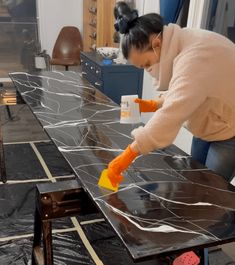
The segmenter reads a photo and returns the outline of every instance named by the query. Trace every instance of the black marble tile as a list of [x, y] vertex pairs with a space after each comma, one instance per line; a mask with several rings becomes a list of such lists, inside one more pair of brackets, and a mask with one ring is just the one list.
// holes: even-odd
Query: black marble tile
[[108, 224], [104, 222], [97, 223], [84, 225], [82, 227], [90, 243], [104, 264], [121, 265], [135, 265], [133, 264], [142, 265], [166, 265], [170, 263], [168, 263], [161, 260], [154, 259], [152, 260], [140, 262], [135, 263], [120, 240], [115, 233]]
[[113, 224], [117, 232], [123, 240], [125, 245], [130, 249], [132, 254], [135, 258], [139, 258], [141, 252], [141, 257], [156, 254], [162, 254], [172, 252], [179, 249], [184, 250], [198, 247], [222, 240], [230, 240], [234, 238], [235, 234], [235, 214], [233, 209], [235, 208], [235, 194], [228, 191], [193, 183], [186, 181], [169, 181], [165, 180], [139, 185], [134, 184], [116, 193], [96, 199], [103, 209], [107, 216], [107, 218]]
[[235, 220], [234, 216], [235, 204], [235, 188], [213, 173], [194, 161], [173, 145], [145, 156], [139, 156], [125, 173], [125, 179], [117, 194], [98, 187], [97, 183], [101, 172], [113, 158], [120, 154], [127, 145], [132, 142], [131, 132], [135, 126], [119, 123], [120, 108], [104, 95], [86, 82], [78, 73], [68, 72], [43, 72], [37, 76], [24, 73], [15, 73], [10, 75], [16, 87], [39, 121], [44, 129], [73, 169], [87, 191], [93, 199], [135, 260], [168, 253], [179, 252], [204, 246], [221, 244], [228, 241], [235, 241]]

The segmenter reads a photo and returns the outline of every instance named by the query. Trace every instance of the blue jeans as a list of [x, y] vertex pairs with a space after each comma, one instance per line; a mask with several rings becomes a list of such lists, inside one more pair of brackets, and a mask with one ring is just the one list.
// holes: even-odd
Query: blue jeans
[[194, 159], [200, 162], [204, 165], [209, 169], [222, 176], [223, 176], [226, 181], [231, 181], [235, 174], [235, 137], [227, 140], [219, 141], [208, 142], [195, 137], [193, 137], [192, 143], [191, 154]]

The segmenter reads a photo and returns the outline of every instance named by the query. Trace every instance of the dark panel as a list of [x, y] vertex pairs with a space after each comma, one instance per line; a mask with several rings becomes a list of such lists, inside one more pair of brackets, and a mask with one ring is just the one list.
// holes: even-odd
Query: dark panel
[[73, 173], [71, 169], [71, 168], [58, 150], [56, 146], [52, 143], [40, 142], [42, 143], [35, 143], [36, 146], [38, 150], [42, 156], [52, 176], [63, 176], [70, 175]]
[[29, 71], [35, 70], [34, 60], [35, 54], [39, 52], [40, 48], [39, 49], [38, 35], [36, 13], [36, 0], [23, 0], [19, 1], [1, 1], [0, 6], [0, 33], [1, 37], [0, 42], [0, 60], [1, 64], [0, 75], [2, 77], [8, 77], [9, 72], [17, 71], [25, 69]]
[[11, 180], [38, 179], [47, 178], [46, 174], [39, 161], [35, 153], [30, 144], [13, 144], [15, 145], [9, 144], [11, 145], [4, 145], [5, 159], [7, 175], [7, 178]]

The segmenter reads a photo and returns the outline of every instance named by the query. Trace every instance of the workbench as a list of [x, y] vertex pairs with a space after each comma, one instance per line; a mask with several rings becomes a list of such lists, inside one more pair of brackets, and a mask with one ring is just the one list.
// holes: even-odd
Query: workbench
[[22, 97], [42, 126], [74, 171], [81, 186], [112, 227], [136, 262], [148, 259], [157, 259], [165, 256], [222, 244], [228, 242], [235, 241], [235, 187], [226, 182], [219, 176], [205, 168], [173, 145], [161, 150], [156, 151], [144, 156], [139, 156], [124, 174], [124, 179], [118, 192], [113, 192], [102, 188], [97, 185], [101, 171], [107, 167], [108, 163], [124, 150], [132, 141], [131, 132], [137, 125], [120, 124], [120, 107], [101, 92], [86, 81], [80, 73], [70, 72], [42, 72], [38, 74], [19, 73], [10, 74], [11, 78]]

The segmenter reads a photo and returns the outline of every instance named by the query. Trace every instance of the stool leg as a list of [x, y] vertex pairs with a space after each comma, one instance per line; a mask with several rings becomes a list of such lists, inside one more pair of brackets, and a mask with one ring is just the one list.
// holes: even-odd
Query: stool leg
[[[53, 265], [53, 259], [52, 240], [52, 228], [51, 221], [45, 220], [41, 220], [41, 217], [39, 212], [37, 208], [35, 211], [34, 228], [33, 250], [32, 255], [32, 265]], [[43, 253], [40, 247], [42, 234], [43, 236]]]
[[4, 148], [3, 144], [2, 129], [0, 124], [0, 176], [3, 183], [6, 183], [7, 181], [6, 170], [5, 163]]
[[6, 104], [6, 108], [8, 115], [9, 119], [12, 120], [13, 120], [13, 118], [10, 111], [10, 107], [7, 105]]
[[66, 72], [67, 71], [68, 71], [69, 68], [67, 64], [65, 67]]
[[52, 240], [52, 228], [51, 221], [45, 220], [42, 221], [43, 233], [43, 241], [44, 255], [44, 259], [45, 265], [53, 265], [53, 257]]

